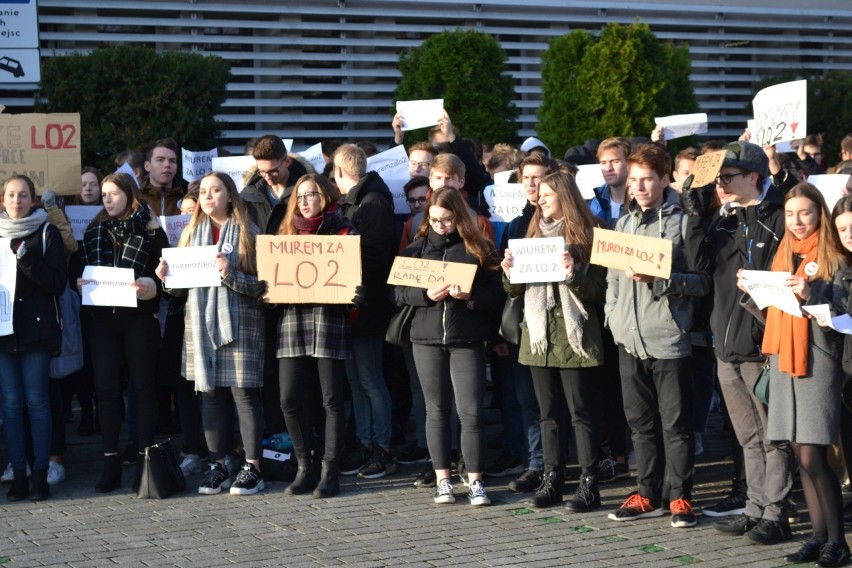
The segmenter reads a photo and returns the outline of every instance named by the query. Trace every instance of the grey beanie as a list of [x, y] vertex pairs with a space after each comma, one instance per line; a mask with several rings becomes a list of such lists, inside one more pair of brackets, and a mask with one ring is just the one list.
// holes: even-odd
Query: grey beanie
[[726, 153], [723, 166], [733, 167], [737, 167], [750, 172], [756, 172], [763, 178], [769, 177], [769, 170], [768, 159], [763, 149], [758, 145], [742, 141], [736, 141], [725, 146]]

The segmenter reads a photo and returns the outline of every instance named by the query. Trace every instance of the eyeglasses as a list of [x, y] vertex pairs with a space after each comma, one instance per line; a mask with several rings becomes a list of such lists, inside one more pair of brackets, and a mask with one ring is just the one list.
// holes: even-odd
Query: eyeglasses
[[726, 186], [731, 183], [734, 178], [738, 176], [745, 176], [752, 172], [737, 172], [739, 173], [725, 174], [719, 174], [715, 179], [716, 185], [722, 185]]
[[296, 195], [297, 202], [305, 201], [303, 202], [313, 202], [316, 198], [319, 192], [307, 192], [305, 193]]
[[424, 205], [427, 201], [426, 197], [420, 197], [418, 198], [409, 198], [406, 200], [409, 205]]
[[454, 222], [454, 216], [449, 216], [442, 218], [435, 218], [429, 217], [429, 222], [434, 225], [439, 224], [443, 226], [448, 226]]
[[280, 172], [281, 164], [278, 165], [271, 169], [266, 171], [258, 170], [258, 174], [264, 177], [277, 178], [280, 176]]
[[431, 162], [421, 162], [413, 160], [410, 160], [409, 163], [410, 168], [416, 169], [419, 168], [430, 168], [431, 166]]

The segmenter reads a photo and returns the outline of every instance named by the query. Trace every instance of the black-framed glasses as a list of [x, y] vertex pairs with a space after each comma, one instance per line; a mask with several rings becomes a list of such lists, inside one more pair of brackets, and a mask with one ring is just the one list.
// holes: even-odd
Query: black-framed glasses
[[410, 168], [430, 168], [431, 166], [431, 162], [421, 162], [413, 160], [409, 160], [409, 164]]
[[421, 197], [417, 198], [407, 198], [406, 200], [409, 205], [423, 205], [426, 203], [427, 199], [426, 197]]
[[316, 198], [319, 192], [306, 192], [302, 194], [297, 194], [296, 199], [297, 197], [297, 202], [302, 202], [300, 201], [309, 202], [313, 202]]
[[736, 172], [738, 173], [726, 174], [720, 174], [714, 179], [717, 185], [726, 185], [730, 184], [735, 177], [740, 176], [746, 176], [751, 172]]
[[267, 171], [259, 170], [258, 168], [258, 174], [264, 177], [276, 178], [280, 176], [280, 172], [281, 164], [277, 164], [279, 165]]
[[451, 224], [454, 220], [454, 216], [449, 216], [442, 218], [435, 218], [429, 217], [429, 222], [434, 225], [439, 224], [443, 226], [447, 226]]

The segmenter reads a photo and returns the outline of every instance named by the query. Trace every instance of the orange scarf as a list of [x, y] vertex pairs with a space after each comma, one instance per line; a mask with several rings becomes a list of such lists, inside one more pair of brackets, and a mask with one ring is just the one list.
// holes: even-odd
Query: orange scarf
[[[768, 309], [767, 319], [762, 348], [763, 354], [779, 354], [779, 370], [794, 377], [805, 377], [808, 372], [808, 356], [810, 323], [808, 318], [798, 318], [771, 306]], [[790, 240], [793, 255], [804, 256], [794, 274], [810, 279], [803, 271], [808, 264], [817, 260], [818, 232], [814, 233], [802, 241], [787, 235]], [[777, 253], [770, 268], [774, 271], [785, 271], [785, 259]]]

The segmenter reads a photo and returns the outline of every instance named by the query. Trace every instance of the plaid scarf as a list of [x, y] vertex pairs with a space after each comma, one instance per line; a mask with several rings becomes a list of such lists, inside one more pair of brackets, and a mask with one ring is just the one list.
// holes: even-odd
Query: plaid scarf
[[[147, 225], [150, 220], [150, 211], [146, 205], [137, 209], [127, 220], [119, 220], [111, 219], [87, 228], [84, 235], [83, 244], [83, 261], [85, 266], [102, 266], [128, 268], [132, 268], [136, 279], [141, 277], [148, 261], [150, 246], [150, 241], [147, 237]], [[116, 249], [120, 250], [120, 257], [116, 259]]]

